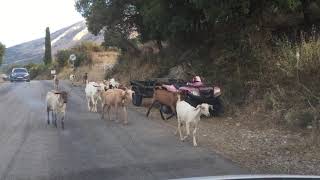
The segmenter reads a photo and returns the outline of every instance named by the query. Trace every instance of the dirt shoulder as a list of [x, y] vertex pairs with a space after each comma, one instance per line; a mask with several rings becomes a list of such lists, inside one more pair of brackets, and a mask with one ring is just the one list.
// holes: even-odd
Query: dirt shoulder
[[[310, 139], [310, 130], [286, 130], [280, 125], [272, 121], [271, 116], [251, 107], [243, 110], [243, 112], [236, 117], [202, 118], [200, 125], [199, 137], [198, 144], [213, 151], [250, 170], [255, 173], [286, 174], [320, 175], [320, 149], [309, 145]], [[153, 110], [150, 116], [150, 119], [162, 122], [171, 127], [174, 132], [177, 122], [175, 118], [165, 121], [161, 120], [158, 110]], [[134, 107], [139, 111], [146, 112], [146, 108]], [[191, 143], [192, 139], [190, 138], [184, 143]], [[174, 138], [174, 133], [172, 135]]]

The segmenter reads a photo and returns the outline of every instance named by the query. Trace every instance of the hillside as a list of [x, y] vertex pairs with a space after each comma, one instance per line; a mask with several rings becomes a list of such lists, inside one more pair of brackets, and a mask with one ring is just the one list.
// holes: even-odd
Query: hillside
[[[72, 47], [84, 41], [91, 41], [99, 43], [103, 41], [103, 35], [95, 36], [87, 31], [87, 27], [84, 21], [82, 21], [65, 28], [64, 28], [53, 33], [51, 35], [53, 54], [58, 50]], [[6, 49], [6, 52], [4, 58], [4, 64], [11, 64], [16, 63], [23, 64], [27, 64], [31, 62], [38, 63], [42, 61], [42, 57], [44, 52], [44, 38], [38, 39], [23, 43]]]

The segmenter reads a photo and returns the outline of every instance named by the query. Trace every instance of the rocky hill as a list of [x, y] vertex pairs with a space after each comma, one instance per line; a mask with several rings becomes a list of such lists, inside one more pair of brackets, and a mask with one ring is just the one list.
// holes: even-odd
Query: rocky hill
[[[103, 36], [101, 35], [96, 36], [88, 32], [87, 26], [84, 21], [82, 21], [62, 29], [55, 32], [51, 34], [51, 39], [53, 54], [58, 50], [62, 49], [69, 48], [80, 43], [84, 41], [91, 41], [99, 43], [103, 42]], [[16, 64], [14, 63], [24, 64], [31, 63], [29, 62], [37, 63], [41, 62], [44, 52], [44, 38], [38, 39], [23, 43], [6, 49], [6, 52], [4, 58], [4, 64]]]

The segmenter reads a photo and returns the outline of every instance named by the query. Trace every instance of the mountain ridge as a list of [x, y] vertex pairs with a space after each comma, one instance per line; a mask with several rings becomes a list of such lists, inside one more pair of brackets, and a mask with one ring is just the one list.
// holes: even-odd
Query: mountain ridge
[[[54, 55], [58, 50], [70, 48], [83, 42], [88, 41], [99, 43], [103, 42], [103, 36], [104, 35], [100, 34], [96, 36], [90, 33], [87, 28], [85, 21], [81, 21], [68, 26], [56, 31], [51, 34], [52, 54]], [[44, 37], [36, 39], [16, 45], [7, 48], [4, 57], [4, 65], [15, 64], [41, 63], [44, 53]]]

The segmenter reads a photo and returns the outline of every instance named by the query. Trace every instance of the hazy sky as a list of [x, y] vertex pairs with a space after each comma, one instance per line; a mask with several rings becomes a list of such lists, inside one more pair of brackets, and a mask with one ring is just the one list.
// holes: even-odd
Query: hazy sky
[[75, 0], [0, 0], [0, 41], [8, 47], [41, 37], [44, 37], [45, 33], [45, 28], [49, 25], [51, 33], [62, 28], [73, 24], [84, 19], [81, 16], [75, 9], [74, 4]]

